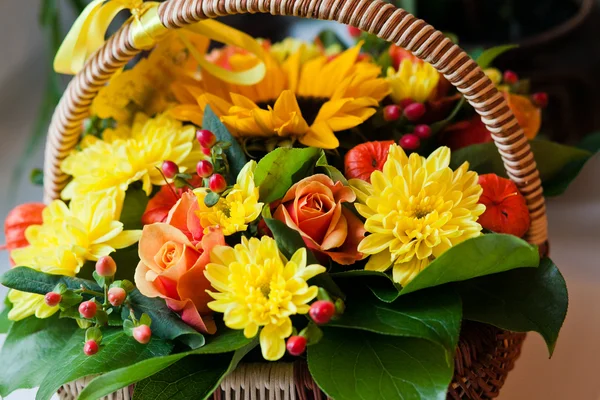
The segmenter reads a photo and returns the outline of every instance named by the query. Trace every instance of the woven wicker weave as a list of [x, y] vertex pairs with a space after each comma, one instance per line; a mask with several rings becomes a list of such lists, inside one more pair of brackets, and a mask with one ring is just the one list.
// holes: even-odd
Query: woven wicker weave
[[[474, 61], [463, 51], [437, 30], [403, 10], [379, 0], [169, 0], [159, 5], [158, 14], [164, 26], [170, 29], [176, 29], [203, 19], [242, 13], [266, 13], [332, 20], [357, 27], [405, 48], [432, 65], [458, 89], [481, 116], [497, 147], [509, 176], [517, 185], [527, 201], [532, 223], [526, 238], [531, 244], [544, 245], [547, 239], [547, 222], [540, 178], [529, 144], [504, 98]], [[60, 171], [60, 164], [76, 145], [80, 138], [82, 124], [87, 115], [93, 98], [114, 73], [141, 51], [132, 45], [127, 23], [88, 61], [84, 69], [71, 81], [52, 119], [46, 146], [44, 176], [44, 198], [46, 202], [58, 197], [68, 178]], [[456, 355], [455, 377], [449, 389], [448, 397], [455, 399], [486, 399], [496, 397], [520, 350], [524, 336], [477, 324], [465, 324]], [[215, 399], [325, 399], [302, 365], [272, 363], [255, 365], [243, 365], [226, 379], [214, 396]], [[86, 381], [82, 380], [62, 387], [61, 399], [75, 399]], [[130, 388], [126, 388], [106, 399], [129, 399]]]

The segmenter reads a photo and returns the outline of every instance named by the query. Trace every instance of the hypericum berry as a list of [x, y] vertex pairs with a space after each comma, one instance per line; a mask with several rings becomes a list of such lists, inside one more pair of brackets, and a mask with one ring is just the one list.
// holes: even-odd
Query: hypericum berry
[[54, 307], [58, 305], [62, 299], [62, 298], [61, 294], [54, 292], [50, 292], [45, 295], [44, 299], [46, 304], [50, 307]]
[[383, 110], [383, 116], [384, 120], [389, 122], [394, 121], [395, 121], [401, 117], [402, 111], [401, 107], [397, 105], [388, 105], [390, 106], [386, 106]]
[[197, 165], [196, 170], [199, 176], [203, 178], [207, 178], [211, 176], [214, 172], [214, 168], [211, 162], [207, 160], [202, 160], [197, 163]]
[[419, 119], [426, 113], [426, 109], [424, 104], [420, 103], [413, 103], [409, 105], [404, 109], [404, 116], [410, 121], [415, 121]]
[[99, 348], [98, 343], [94, 340], [88, 340], [84, 345], [83, 351], [87, 356], [91, 356], [96, 354], [98, 352]]
[[415, 101], [414, 100], [410, 98], [406, 98], [406, 99], [401, 100], [399, 104], [402, 109], [404, 109], [410, 105], [415, 103]]
[[299, 356], [304, 353], [307, 343], [307, 339], [302, 336], [290, 336], [287, 340], [286, 347], [289, 354], [293, 356]]
[[353, 26], [349, 26], [347, 27], [349, 35], [355, 38], [360, 36], [362, 32], [363, 31]]
[[125, 300], [127, 295], [126, 291], [122, 288], [118, 287], [113, 287], [108, 290], [108, 295], [107, 295], [109, 303], [113, 306], [117, 307], [121, 305], [122, 305]]
[[217, 174], [212, 175], [209, 179], [209, 186], [210, 190], [216, 193], [220, 193], [224, 191], [227, 187], [227, 183], [225, 179], [222, 175], [217, 173]]
[[97, 306], [95, 302], [93, 301], [85, 301], [80, 304], [78, 310], [80, 314], [83, 318], [92, 319], [96, 314], [97, 310]]
[[205, 129], [201, 129], [196, 131], [196, 137], [198, 141], [203, 148], [211, 148], [216, 144], [217, 140], [216, 136], [210, 131]]
[[174, 178], [177, 173], [179, 173], [179, 167], [172, 161], [167, 160], [163, 162], [161, 169], [166, 178], [170, 179]]
[[426, 139], [430, 137], [432, 132], [432, 128], [428, 125], [422, 124], [421, 125], [417, 125], [414, 130], [414, 134], [418, 136], [418, 137], [422, 139]]
[[513, 71], [509, 70], [506, 70], [503, 75], [503, 79], [506, 84], [512, 85], [516, 84], [519, 80], [519, 78], [518, 74]]
[[319, 300], [312, 304], [310, 308], [309, 313], [311, 317], [315, 323], [320, 325], [328, 323], [335, 314], [335, 306], [333, 302], [325, 300]]
[[103, 277], [111, 277], [115, 275], [117, 268], [116, 264], [114, 260], [111, 256], [103, 256], [98, 259], [95, 266], [95, 270], [97, 274]]
[[399, 143], [402, 148], [406, 150], [415, 150], [419, 148], [420, 146], [420, 139], [417, 135], [413, 134], [406, 134], [400, 139]]
[[546, 108], [548, 105], [549, 101], [549, 97], [547, 93], [545, 92], [539, 92], [538, 93], [534, 93], [531, 97], [534, 104], [540, 108]]
[[201, 148], [202, 153], [205, 155], [210, 157], [212, 155], [212, 151], [211, 148]]
[[133, 330], [133, 336], [136, 341], [142, 344], [146, 344], [150, 341], [152, 334], [150, 327], [146, 325], [142, 325], [135, 327]]

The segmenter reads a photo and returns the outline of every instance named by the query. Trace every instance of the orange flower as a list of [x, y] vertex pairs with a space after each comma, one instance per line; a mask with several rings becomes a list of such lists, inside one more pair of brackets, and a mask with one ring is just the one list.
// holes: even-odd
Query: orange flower
[[[140, 260], [135, 273], [135, 282], [140, 292], [147, 297], [162, 297], [169, 307], [180, 314], [183, 321], [203, 333], [216, 333], [216, 327], [212, 318], [212, 311], [206, 306], [212, 299], [205, 291], [211, 287], [204, 275], [205, 266], [210, 262], [210, 252], [216, 245], [225, 245], [224, 236], [220, 230], [212, 229], [205, 235], [201, 235], [202, 229], [196, 216], [193, 203], [198, 204], [192, 192], [186, 192], [169, 213], [166, 223], [157, 223], [145, 226], [139, 244], [139, 254]], [[197, 240], [199, 231], [201, 240]]]
[[327, 256], [339, 264], [348, 265], [362, 258], [362, 254], [357, 251], [358, 243], [364, 238], [365, 230], [362, 222], [351, 210], [343, 206], [342, 203], [355, 201], [356, 197], [351, 188], [345, 186], [340, 182], [334, 183], [327, 175], [319, 174], [304, 179], [292, 186], [281, 201], [275, 212], [274, 217], [300, 233], [309, 248]]
[[[25, 204], [21, 204], [10, 211], [5, 220], [4, 230], [6, 243], [2, 248], [8, 250], [9, 252], [15, 249], [24, 247], [30, 245], [25, 236], [25, 230], [31, 225], [40, 225], [43, 223], [42, 212], [46, 206], [41, 203], [27, 203]], [[12, 258], [11, 259], [11, 264], [14, 265]]]
[[492, 141], [491, 134], [483, 123], [479, 115], [474, 115], [471, 119], [455, 123], [444, 130], [442, 140], [443, 144], [451, 148], [452, 151], [471, 145], [485, 143]]
[[377, 141], [359, 144], [348, 152], [345, 157], [345, 174], [347, 178], [351, 179], [355, 178], [370, 182], [371, 173], [376, 170], [381, 171], [387, 159], [390, 146], [395, 142], [393, 141]]
[[[177, 202], [182, 194], [190, 190], [188, 187], [180, 188], [175, 188], [175, 184], [163, 185], [158, 192], [150, 199], [142, 216], [142, 223], [145, 225], [151, 224], [157, 222], [165, 222], [170, 211]], [[195, 174], [190, 183], [194, 186], [200, 186], [202, 182], [202, 178]]]
[[541, 126], [541, 109], [534, 104], [529, 97], [505, 92], [504, 94], [510, 108], [513, 112], [519, 124], [524, 131], [526, 137], [531, 140], [537, 136]]
[[500, 177], [495, 174], [479, 175], [479, 183], [483, 189], [483, 193], [480, 198], [479, 203], [484, 204], [486, 208], [485, 212], [480, 216], [478, 222], [485, 228], [498, 233], [510, 234], [521, 237], [526, 233], [530, 226], [530, 217], [525, 198], [520, 193], [514, 182]]

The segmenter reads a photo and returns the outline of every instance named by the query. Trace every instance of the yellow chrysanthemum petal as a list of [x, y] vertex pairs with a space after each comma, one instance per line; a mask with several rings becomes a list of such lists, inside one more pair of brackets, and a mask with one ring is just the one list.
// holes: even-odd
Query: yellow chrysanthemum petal
[[391, 89], [391, 96], [394, 102], [399, 103], [403, 100], [410, 99], [421, 103], [427, 101], [433, 92], [437, 87], [440, 77], [439, 73], [430, 64], [422, 62], [405, 59], [400, 64], [398, 71], [395, 71], [393, 67], [390, 67], [387, 72], [387, 80]]

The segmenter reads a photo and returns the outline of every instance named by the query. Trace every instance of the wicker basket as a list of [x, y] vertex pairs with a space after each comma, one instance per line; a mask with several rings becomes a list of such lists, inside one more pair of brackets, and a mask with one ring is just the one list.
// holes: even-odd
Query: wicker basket
[[[473, 60], [463, 51], [437, 30], [403, 10], [379, 0], [168, 0], [158, 6], [158, 15], [166, 29], [176, 29], [203, 19], [226, 15], [249, 13], [266, 13], [332, 20], [357, 27], [403, 47], [431, 64], [462, 92], [478, 113], [489, 130], [501, 156], [508, 175], [517, 185], [527, 201], [532, 223], [526, 239], [531, 243], [545, 247], [547, 232], [545, 205], [538, 171], [527, 140], [503, 97]], [[44, 181], [44, 198], [47, 202], [57, 197], [69, 178], [60, 171], [60, 164], [79, 141], [82, 123], [87, 116], [93, 98], [114, 73], [141, 51], [133, 46], [130, 36], [130, 27], [127, 23], [114, 35], [88, 61], [84, 69], [72, 80], [55, 113], [50, 127], [45, 156]], [[455, 360], [455, 376], [449, 388], [448, 399], [485, 399], [497, 397], [500, 389], [520, 352], [524, 334], [506, 332], [489, 326], [465, 322]], [[326, 399], [311, 378], [304, 364], [269, 363], [241, 365], [234, 373], [227, 377], [214, 395], [214, 399]], [[74, 399], [87, 382], [87, 378], [62, 387], [60, 392], [60, 399]], [[132, 387], [128, 387], [106, 398], [108, 399], [130, 399]]]

